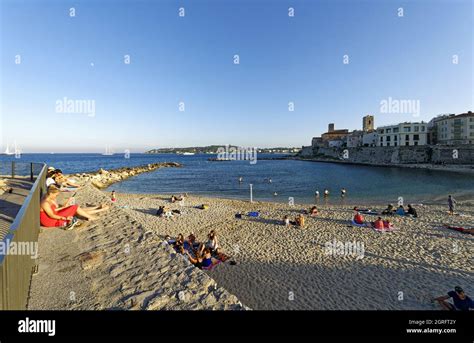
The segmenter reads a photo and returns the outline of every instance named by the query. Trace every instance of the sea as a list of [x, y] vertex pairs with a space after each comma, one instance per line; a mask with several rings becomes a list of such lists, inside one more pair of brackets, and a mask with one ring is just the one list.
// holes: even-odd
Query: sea
[[[110, 186], [108, 190], [114, 190], [118, 193], [141, 193], [177, 194], [186, 193], [204, 196], [249, 200], [251, 187], [253, 200], [260, 201], [290, 202], [306, 204], [320, 202], [358, 204], [397, 204], [400, 199], [406, 204], [410, 203], [419, 204], [446, 203], [449, 193], [459, 200], [474, 200], [474, 175], [455, 172], [391, 167], [378, 167], [292, 160], [283, 160], [267, 159], [281, 156], [274, 154], [259, 154], [255, 164], [245, 161], [208, 161], [217, 156], [210, 154], [182, 155], [174, 154], [130, 154], [129, 159], [124, 155], [118, 154], [107, 156], [89, 153], [81, 154], [22, 154], [20, 158], [4, 155], [0, 156], [0, 161], [35, 162], [43, 162], [60, 169], [67, 174], [96, 171], [100, 168], [107, 169], [136, 166], [159, 162], [179, 162], [183, 168], [163, 168], [136, 176]], [[325, 189], [329, 190], [329, 197], [324, 201], [322, 194]], [[346, 197], [341, 197], [341, 188], [346, 188]], [[319, 200], [314, 196], [317, 190], [321, 195]], [[3, 168], [9, 164], [3, 163]]]

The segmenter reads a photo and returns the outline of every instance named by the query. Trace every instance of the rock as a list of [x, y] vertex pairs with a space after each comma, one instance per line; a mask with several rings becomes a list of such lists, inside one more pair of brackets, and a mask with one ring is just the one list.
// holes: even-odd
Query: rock
[[179, 291], [177, 295], [179, 300], [183, 302], [186, 301], [186, 293], [183, 291]]
[[92, 185], [96, 187], [97, 188], [101, 189], [106, 187], [105, 185], [98, 181], [94, 180], [92, 181]]
[[108, 173], [107, 171], [101, 168], [100, 167], [99, 174], [100, 174], [104, 175]]
[[96, 267], [102, 263], [104, 259], [104, 253], [101, 251], [96, 251], [92, 252], [88, 252], [84, 253], [79, 256], [79, 261], [80, 259], [82, 269], [85, 270], [91, 269]]

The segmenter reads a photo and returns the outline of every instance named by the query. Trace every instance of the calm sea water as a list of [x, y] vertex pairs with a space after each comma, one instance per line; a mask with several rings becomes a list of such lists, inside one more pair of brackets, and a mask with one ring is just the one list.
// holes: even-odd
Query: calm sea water
[[[321, 192], [326, 188], [331, 192], [329, 202], [340, 203], [340, 189], [344, 187], [347, 191], [346, 203], [396, 203], [399, 196], [403, 197], [405, 202], [421, 203], [445, 202], [448, 194], [452, 194], [459, 199], [474, 199], [474, 176], [468, 174], [412, 169], [347, 165], [288, 160], [260, 160], [252, 166], [248, 161], [213, 162], [206, 160], [215, 155], [200, 155], [186, 156], [170, 154], [151, 155], [147, 154], [132, 154], [129, 160], [122, 155], [105, 156], [98, 154], [23, 154], [19, 162], [45, 162], [68, 173], [95, 171], [100, 168], [109, 169], [127, 166], [134, 166], [157, 162], [180, 162], [184, 168], [165, 168], [149, 173], [142, 174], [111, 186], [116, 192], [139, 193], [188, 193], [209, 196], [244, 199], [249, 199], [249, 183], [253, 184], [253, 195], [255, 200], [288, 202], [288, 197], [293, 197], [296, 203], [312, 203], [315, 199], [314, 194], [317, 189]], [[0, 156], [0, 161], [14, 160], [14, 156]], [[244, 178], [242, 183], [237, 182], [239, 177]], [[269, 156], [259, 155], [260, 158]], [[272, 182], [267, 182], [270, 177]]]

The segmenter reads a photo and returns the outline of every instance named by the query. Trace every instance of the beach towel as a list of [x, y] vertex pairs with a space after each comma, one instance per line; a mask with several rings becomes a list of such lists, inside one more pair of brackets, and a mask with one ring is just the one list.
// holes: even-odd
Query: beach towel
[[203, 270], [208, 270], [208, 271], [213, 269], [216, 266], [222, 262], [219, 260], [216, 261], [216, 262], [207, 267], [202, 267]]
[[462, 233], [469, 234], [474, 234], [474, 228], [470, 228], [458, 227], [454, 226], [444, 225], [443, 227], [448, 229], [457, 231]]
[[225, 262], [229, 259], [231, 258], [231, 257], [221, 252], [217, 254], [216, 253], [216, 258], [220, 261]]
[[248, 212], [248, 216], [253, 217], [257, 217], [259, 216], [259, 212], [255, 212], [257, 211], [253, 212]]
[[359, 213], [373, 215], [379, 215], [379, 212], [371, 210], [358, 210]]
[[383, 228], [379, 229], [374, 227], [375, 226], [371, 226], [372, 229], [377, 232], [391, 232], [396, 230], [396, 228], [392, 226], [392, 227], [387, 228]]
[[352, 218], [351, 223], [353, 225], [359, 227], [366, 227], [367, 225], [365, 223], [361, 224], [356, 223]]

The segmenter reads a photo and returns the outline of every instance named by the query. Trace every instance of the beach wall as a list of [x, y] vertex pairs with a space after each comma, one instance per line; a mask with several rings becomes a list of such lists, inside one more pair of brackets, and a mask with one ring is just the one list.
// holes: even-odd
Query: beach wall
[[[343, 148], [337, 148], [317, 147], [313, 148], [313, 157], [325, 158], [354, 163], [362, 163], [382, 165], [407, 164], [432, 164], [465, 165], [474, 164], [474, 146], [470, 145], [459, 145], [457, 146], [412, 146], [390, 147], [365, 147]], [[307, 150], [304, 155], [299, 155], [302, 157], [307, 157], [311, 155]]]

